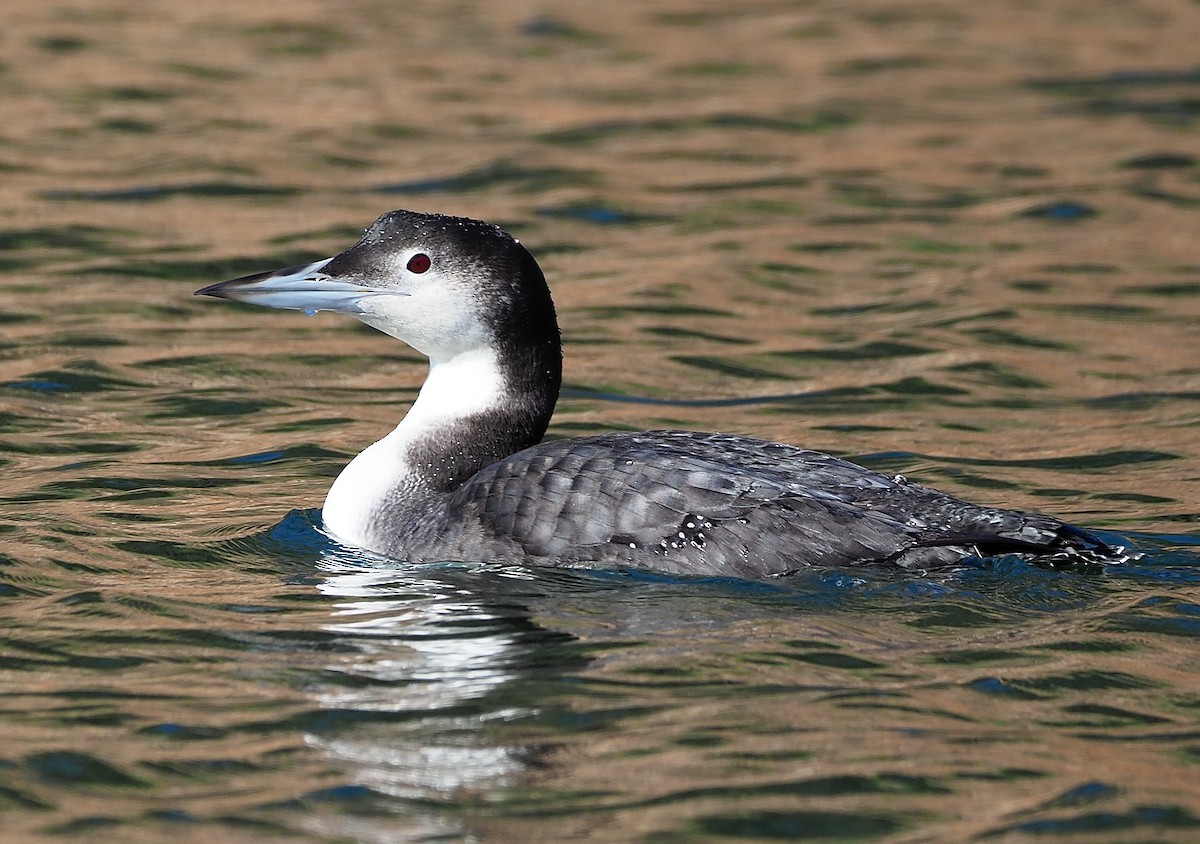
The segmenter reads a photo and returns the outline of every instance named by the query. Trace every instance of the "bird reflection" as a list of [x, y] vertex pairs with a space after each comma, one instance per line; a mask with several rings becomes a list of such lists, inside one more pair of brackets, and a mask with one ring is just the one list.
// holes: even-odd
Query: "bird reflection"
[[[539, 715], [529, 695], [508, 689], [546, 667], [548, 646], [559, 656], [550, 660], [555, 671], [563, 670], [561, 645], [575, 638], [567, 634], [545, 630], [534, 623], [522, 599], [529, 588], [527, 572], [492, 568], [482, 577], [478, 567], [399, 567], [344, 548], [326, 548], [317, 566], [323, 576], [314, 585], [330, 602], [330, 622], [322, 628], [339, 646], [310, 694], [324, 711], [354, 713], [354, 728], [310, 733], [306, 741], [339, 764], [355, 782], [380, 796], [435, 805], [511, 784], [537, 755], [539, 749], [511, 743], [511, 730], [498, 729], [499, 725]], [[461, 832], [458, 818], [428, 816], [422, 834]], [[576, 653], [566, 658], [578, 669], [587, 661]]]

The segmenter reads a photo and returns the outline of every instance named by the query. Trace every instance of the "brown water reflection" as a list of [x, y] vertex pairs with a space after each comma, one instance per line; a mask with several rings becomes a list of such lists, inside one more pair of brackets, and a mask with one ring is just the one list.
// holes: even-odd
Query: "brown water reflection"
[[[0, 345], [2, 501], [0, 810], [6, 839], [111, 835], [122, 840], [407, 839], [649, 840], [848, 837], [894, 840], [1191, 840], [1200, 814], [1195, 768], [1196, 502], [1200, 496], [1200, 181], [1194, 3], [749, 2], [552, 3], [13, 2], [0, 41]], [[268, 538], [244, 538], [319, 500], [342, 461], [393, 424], [424, 374], [416, 356], [347, 321], [211, 306], [189, 296], [203, 282], [330, 255], [393, 206], [483, 217], [511, 227], [543, 262], [562, 312], [568, 390], [551, 433], [668, 425], [753, 433], [855, 456], [980, 500], [1050, 510], [1092, 526], [1161, 535], [1144, 566], [1099, 577], [1000, 568], [950, 582], [855, 581], [817, 572], [779, 590], [556, 574], [379, 570], [321, 544], [301, 520]]]

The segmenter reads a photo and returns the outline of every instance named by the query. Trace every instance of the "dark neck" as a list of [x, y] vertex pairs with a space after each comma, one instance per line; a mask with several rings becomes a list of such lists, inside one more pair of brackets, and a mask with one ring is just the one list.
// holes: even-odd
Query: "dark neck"
[[[432, 492], [451, 493], [479, 470], [541, 441], [551, 418], [561, 383], [561, 352], [557, 335], [542, 342], [498, 350], [490, 378], [486, 373], [487, 367], [468, 364], [457, 367], [435, 364], [418, 400], [400, 427], [405, 428], [411, 419], [414, 424], [405, 447], [404, 459], [413, 479]], [[473, 408], [471, 398], [481, 399]]]

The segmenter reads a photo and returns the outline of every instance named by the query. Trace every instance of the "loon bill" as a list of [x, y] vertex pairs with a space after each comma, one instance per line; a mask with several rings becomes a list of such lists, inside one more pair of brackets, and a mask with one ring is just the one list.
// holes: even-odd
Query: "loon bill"
[[348, 314], [428, 356], [430, 369], [416, 401], [394, 429], [350, 461], [329, 490], [323, 509], [324, 528], [338, 541], [407, 562], [486, 561], [571, 566], [624, 566], [670, 573], [756, 578], [786, 574], [806, 566], [894, 565], [914, 570], [956, 566], [967, 557], [1017, 554], [1044, 562], [1121, 562], [1131, 555], [1077, 527], [1042, 514], [975, 505], [898, 477], [888, 477], [823, 453], [742, 436], [684, 431], [623, 432], [541, 443], [559, 394], [562, 356], [559, 329], [549, 289], [537, 262], [518, 241], [496, 226], [477, 220], [399, 210], [382, 215], [354, 246], [332, 258], [210, 285], [197, 294], [310, 313], [326, 310]]

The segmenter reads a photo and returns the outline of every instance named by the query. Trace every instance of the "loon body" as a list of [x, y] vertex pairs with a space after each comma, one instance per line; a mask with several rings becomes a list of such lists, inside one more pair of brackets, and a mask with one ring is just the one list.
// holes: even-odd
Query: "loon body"
[[196, 293], [285, 309], [341, 311], [409, 345], [430, 359], [430, 371], [415, 403], [394, 430], [359, 454], [336, 479], [323, 505], [323, 524], [334, 539], [403, 561], [491, 561], [573, 566], [625, 566], [671, 573], [758, 578], [786, 574], [805, 566], [894, 565], [917, 570], [958, 565], [966, 557], [1013, 553], [1050, 561], [1119, 561], [1128, 556], [1078, 528], [1042, 514], [978, 506], [897, 477], [891, 478], [823, 453], [742, 436], [681, 431], [622, 432], [542, 443], [561, 385], [561, 343], [552, 299], [541, 269], [527, 250], [497, 226], [465, 218], [393, 210], [379, 218], [356, 245], [333, 258], [211, 285]]

